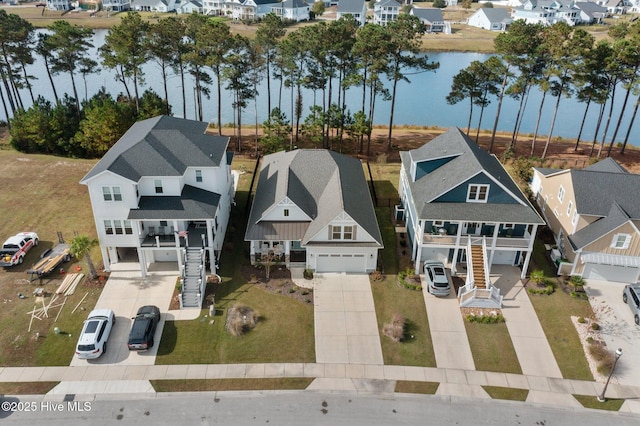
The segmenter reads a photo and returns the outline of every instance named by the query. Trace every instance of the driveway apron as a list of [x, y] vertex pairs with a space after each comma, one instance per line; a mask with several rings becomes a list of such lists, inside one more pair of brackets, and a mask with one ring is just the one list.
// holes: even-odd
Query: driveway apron
[[501, 294], [504, 296], [502, 312], [519, 362], [524, 375], [563, 378], [556, 360], [523, 284], [520, 280], [520, 272], [518, 268], [500, 265], [494, 265], [491, 270], [492, 274], [491, 279], [492, 283], [501, 290]]
[[[114, 311], [116, 318], [116, 323], [111, 332], [108, 340], [106, 353], [99, 358], [94, 360], [78, 359], [75, 355], [71, 362], [71, 366], [102, 366], [111, 364], [128, 365], [154, 365], [157, 351], [177, 277], [177, 264], [170, 262], [152, 264], [147, 277], [141, 277], [138, 263], [121, 262], [112, 266], [112, 271], [96, 304], [95, 309], [108, 308]], [[128, 337], [132, 321], [139, 307], [146, 305], [157, 305], [161, 312], [161, 320], [156, 330], [154, 346], [150, 350], [142, 352], [129, 351], [127, 345]], [[85, 314], [89, 315], [90, 309], [87, 309]], [[74, 340], [79, 336], [72, 336]]]
[[453, 289], [448, 297], [437, 297], [429, 293], [425, 282], [423, 282], [423, 294], [429, 322], [429, 326], [436, 360], [437, 368], [447, 368], [469, 370], [475, 370], [475, 365], [462, 317], [458, 300]]
[[373, 298], [368, 275], [350, 275], [337, 273], [315, 274], [314, 300], [316, 363], [370, 364], [383, 365], [383, 359]]

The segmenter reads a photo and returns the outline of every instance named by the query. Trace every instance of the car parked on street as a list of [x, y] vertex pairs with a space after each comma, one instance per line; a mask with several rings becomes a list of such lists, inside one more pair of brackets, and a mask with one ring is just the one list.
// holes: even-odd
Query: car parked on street
[[114, 312], [110, 309], [97, 309], [90, 312], [89, 316], [85, 322], [77, 344], [76, 355], [82, 359], [93, 359], [98, 358], [106, 352], [107, 348], [107, 341], [111, 331], [116, 321]]
[[129, 350], [137, 350], [141, 351], [150, 349], [154, 344], [154, 337], [157, 326], [160, 320], [160, 311], [157, 306], [150, 305], [139, 308], [133, 322], [129, 337], [128, 344]]
[[625, 286], [623, 293], [623, 301], [629, 305], [634, 316], [634, 320], [636, 325], [640, 325], [640, 282], [635, 284], [629, 284]]
[[425, 280], [426, 278], [427, 284], [428, 292], [436, 296], [448, 296], [451, 288], [451, 282], [443, 263], [438, 261], [425, 261], [424, 266]]

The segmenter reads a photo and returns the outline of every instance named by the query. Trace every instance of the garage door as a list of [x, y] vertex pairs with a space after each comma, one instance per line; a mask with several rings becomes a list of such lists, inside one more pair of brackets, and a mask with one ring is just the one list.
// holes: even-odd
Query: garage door
[[638, 278], [639, 269], [634, 267], [629, 267], [597, 264], [591, 263], [587, 263], [582, 276], [587, 279], [601, 280], [619, 282], [636, 282]]
[[317, 256], [316, 272], [354, 272], [363, 273], [366, 271], [365, 260], [365, 255], [361, 254], [321, 254]]

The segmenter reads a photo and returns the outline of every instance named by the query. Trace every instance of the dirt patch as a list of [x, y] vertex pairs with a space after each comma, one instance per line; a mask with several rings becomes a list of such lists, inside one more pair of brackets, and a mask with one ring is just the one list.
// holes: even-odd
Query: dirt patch
[[[598, 371], [598, 363], [591, 354], [589, 347], [594, 344], [598, 344], [606, 346], [599, 330], [594, 330], [592, 327], [593, 320], [585, 318], [583, 323], [578, 321], [578, 317], [574, 316], [570, 316], [572, 321], [580, 338], [586, 358], [588, 362], [591, 371], [595, 380], [602, 383], [606, 381], [607, 377]], [[617, 378], [612, 376], [611, 383], [617, 383]]]
[[292, 298], [304, 303], [308, 303], [313, 304], [313, 290], [311, 289], [298, 287], [293, 281], [289, 270], [282, 266], [272, 267], [267, 281], [266, 277], [266, 273], [264, 268], [259, 266], [244, 265], [241, 271], [243, 275], [249, 283], [253, 283], [260, 288], [271, 293], [284, 295]]

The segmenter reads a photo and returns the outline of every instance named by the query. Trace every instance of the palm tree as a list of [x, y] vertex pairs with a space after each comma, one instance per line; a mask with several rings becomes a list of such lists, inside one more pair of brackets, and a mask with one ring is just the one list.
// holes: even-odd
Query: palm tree
[[72, 255], [79, 259], [85, 258], [89, 269], [89, 273], [92, 279], [96, 279], [98, 275], [95, 269], [95, 267], [90, 255], [90, 250], [94, 247], [98, 245], [98, 239], [91, 239], [85, 235], [76, 235], [70, 242], [70, 251]]

